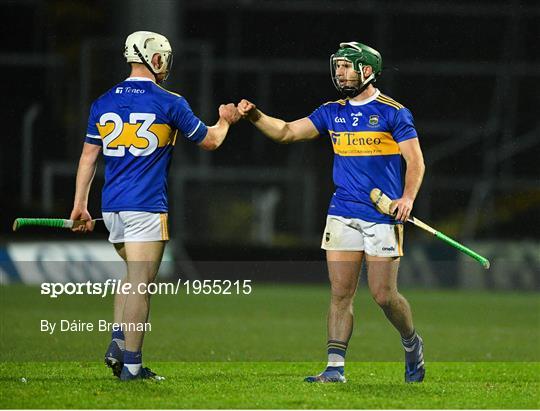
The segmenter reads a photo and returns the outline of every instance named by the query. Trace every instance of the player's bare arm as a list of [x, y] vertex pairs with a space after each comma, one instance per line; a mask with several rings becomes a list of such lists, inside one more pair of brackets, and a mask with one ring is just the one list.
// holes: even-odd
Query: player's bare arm
[[86, 220], [87, 222], [86, 226], [79, 226], [72, 231], [85, 232], [94, 230], [91, 222], [92, 218], [87, 209], [89, 193], [96, 169], [98, 156], [101, 150], [100, 146], [92, 144], [84, 143], [82, 153], [79, 162], [76, 180], [76, 188], [73, 209], [69, 218], [73, 220]]
[[287, 144], [295, 142], [310, 140], [315, 138], [320, 134], [312, 122], [307, 117], [295, 121], [289, 122], [266, 115], [261, 111], [250, 101], [244, 99], [237, 105], [238, 111], [243, 118], [247, 119], [258, 128], [261, 132], [274, 141], [281, 144]]
[[219, 118], [217, 122], [214, 126], [208, 127], [207, 135], [199, 145], [202, 148], [209, 151], [216, 150], [222, 144], [226, 137], [230, 126], [236, 123], [240, 119], [240, 115], [235, 106], [231, 103], [219, 106]]
[[414, 201], [421, 185], [425, 169], [423, 157], [418, 138], [413, 138], [399, 143], [400, 150], [406, 163], [405, 181], [404, 190], [402, 197], [394, 201], [391, 210], [393, 214], [397, 209], [396, 220], [406, 222], [410, 215], [413, 207]]

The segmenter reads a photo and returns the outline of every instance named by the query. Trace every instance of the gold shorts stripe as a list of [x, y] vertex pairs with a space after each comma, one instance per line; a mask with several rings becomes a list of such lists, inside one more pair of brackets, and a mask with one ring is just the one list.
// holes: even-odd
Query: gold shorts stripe
[[403, 225], [401, 224], [394, 224], [394, 229], [396, 237], [396, 241], [398, 246], [398, 250], [399, 256], [403, 256]]
[[168, 214], [166, 213], [162, 213], [164, 214], [160, 214], [161, 232], [161, 237], [163, 241], [169, 240], [168, 223]]

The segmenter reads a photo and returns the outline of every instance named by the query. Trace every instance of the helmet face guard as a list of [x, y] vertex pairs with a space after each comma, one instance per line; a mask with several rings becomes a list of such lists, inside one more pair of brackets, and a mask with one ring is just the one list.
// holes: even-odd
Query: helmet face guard
[[[171, 70], [173, 60], [172, 49], [166, 37], [154, 32], [142, 31], [131, 33], [126, 39], [125, 46], [124, 55], [128, 63], [137, 63], [144, 64], [154, 75], [156, 82], [160, 83], [166, 80]], [[162, 65], [159, 69], [155, 69], [152, 63], [152, 59], [155, 54], [160, 54]], [[161, 81], [158, 77], [159, 73], [164, 75]]]
[[[375, 82], [377, 78], [381, 73], [382, 69], [382, 59], [380, 53], [374, 49], [361, 43], [355, 42], [341, 43], [338, 51], [330, 56], [330, 70], [332, 82], [337, 90], [345, 96], [352, 98], [358, 95], [367, 88], [368, 85]], [[356, 85], [351, 85], [352, 80], [346, 79], [345, 85], [341, 85], [336, 73], [337, 65], [338, 61], [346, 61], [352, 64], [352, 68], [358, 75], [358, 80], [354, 81]], [[372, 66], [372, 74], [365, 79], [362, 68], [367, 65]]]

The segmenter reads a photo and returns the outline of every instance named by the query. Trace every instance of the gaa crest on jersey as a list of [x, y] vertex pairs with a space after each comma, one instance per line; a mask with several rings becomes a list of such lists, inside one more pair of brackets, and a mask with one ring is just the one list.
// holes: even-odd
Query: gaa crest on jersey
[[379, 125], [379, 116], [377, 115], [371, 115], [369, 116], [368, 125], [370, 127], [378, 127]]

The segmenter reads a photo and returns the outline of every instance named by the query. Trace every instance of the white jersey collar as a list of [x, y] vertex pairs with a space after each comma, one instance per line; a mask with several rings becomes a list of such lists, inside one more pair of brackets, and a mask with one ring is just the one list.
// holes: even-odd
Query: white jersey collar
[[124, 81], [146, 81], [155, 82], [152, 79], [144, 77], [129, 77]]
[[371, 96], [366, 99], [359, 101], [354, 101], [351, 99], [348, 100], [351, 105], [356, 106], [361, 106], [369, 103], [376, 99], [380, 94], [380, 90], [376, 88], [376, 92]]

